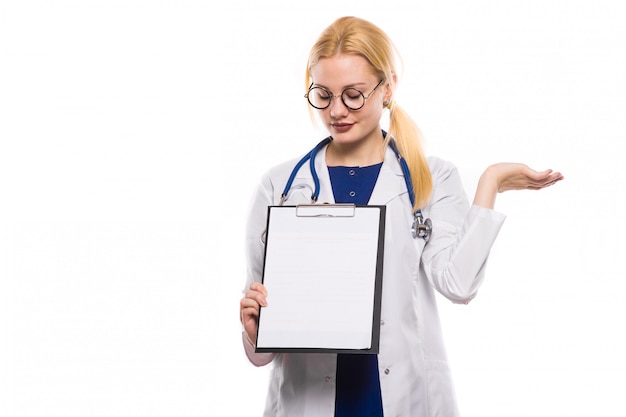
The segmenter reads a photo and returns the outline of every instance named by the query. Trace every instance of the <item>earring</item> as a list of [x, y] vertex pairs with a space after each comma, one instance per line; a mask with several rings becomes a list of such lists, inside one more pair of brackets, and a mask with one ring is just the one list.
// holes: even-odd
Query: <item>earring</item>
[[391, 110], [393, 106], [393, 102], [391, 100], [387, 100], [383, 102], [383, 106], [386, 108]]

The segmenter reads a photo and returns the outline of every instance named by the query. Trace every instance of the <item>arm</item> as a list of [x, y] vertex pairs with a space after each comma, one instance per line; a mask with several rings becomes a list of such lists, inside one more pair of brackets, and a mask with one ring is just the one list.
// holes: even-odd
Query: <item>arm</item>
[[493, 210], [497, 193], [517, 189], [540, 189], [560, 181], [564, 177], [559, 173], [554, 173], [550, 170], [537, 172], [522, 164], [500, 163], [488, 167], [480, 178], [473, 204], [469, 211], [457, 171], [449, 166], [438, 166], [433, 173], [435, 184], [430, 209], [433, 225], [433, 236], [425, 247], [422, 256], [422, 263], [428, 279], [441, 294], [455, 303], [467, 303], [474, 298], [483, 280], [488, 257], [492, 246], [504, 221], [504, 215]]
[[245, 288], [240, 303], [240, 320], [243, 328], [242, 335], [242, 340], [246, 355], [252, 364], [256, 366], [262, 366], [271, 362], [276, 354], [269, 353], [256, 353], [255, 348], [258, 320], [260, 308], [267, 305], [267, 290], [260, 282], [262, 275], [264, 246], [261, 240], [261, 236], [265, 229], [266, 225], [267, 207], [272, 204], [272, 185], [267, 175], [258, 188], [253, 198], [250, 209], [246, 229], [246, 259], [247, 267], [246, 272], [247, 276]]
[[484, 277], [487, 260], [492, 246], [505, 219], [504, 214], [476, 205], [470, 205], [462, 186], [462, 182], [458, 171], [452, 164], [440, 161], [434, 161], [431, 165], [434, 187], [430, 203], [425, 214], [431, 218], [433, 225], [431, 238], [422, 250], [421, 263], [426, 276], [433, 287], [442, 295], [455, 303], [467, 303], [475, 297]]

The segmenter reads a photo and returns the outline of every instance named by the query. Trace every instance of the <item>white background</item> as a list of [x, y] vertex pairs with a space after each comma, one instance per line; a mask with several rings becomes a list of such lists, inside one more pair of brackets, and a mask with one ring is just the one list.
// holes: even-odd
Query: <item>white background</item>
[[304, 70], [308, 51], [318, 34], [337, 17], [348, 14], [368, 18], [390, 33], [405, 61], [397, 101], [413, 115], [425, 134], [427, 152], [453, 161], [459, 168], [471, 199], [480, 172], [491, 162], [509, 160], [562, 171], [567, 179], [549, 190], [501, 194], [495, 208], [508, 216], [491, 256], [485, 283], [477, 299], [465, 307], [439, 303], [462, 416], [604, 416], [625, 416], [623, 375], [626, 370], [624, 327], [624, 155], [622, 149], [626, 134], [626, 3], [618, 0], [418, 1], [216, 2], [187, 0], [0, 1], [0, 416], [260, 416], [267, 384], [267, 369], [255, 369], [246, 360], [241, 349], [238, 304], [244, 280], [243, 237], [247, 203], [263, 170], [309, 149], [325, 134], [311, 125], [304, 99]]

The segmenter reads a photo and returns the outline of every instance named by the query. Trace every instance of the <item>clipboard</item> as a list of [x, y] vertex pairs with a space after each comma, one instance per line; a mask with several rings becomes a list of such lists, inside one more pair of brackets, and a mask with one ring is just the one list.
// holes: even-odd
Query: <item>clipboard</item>
[[353, 204], [307, 204], [295, 206], [268, 206], [267, 226], [262, 283], [268, 288], [268, 305], [260, 309], [255, 352], [348, 353], [378, 353], [379, 349], [382, 282], [386, 206], [357, 206]]

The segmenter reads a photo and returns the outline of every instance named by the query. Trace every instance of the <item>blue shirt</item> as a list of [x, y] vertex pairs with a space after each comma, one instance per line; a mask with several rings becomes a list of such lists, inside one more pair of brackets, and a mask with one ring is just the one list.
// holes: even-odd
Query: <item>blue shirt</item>
[[[337, 363], [335, 413], [335, 417], [383, 417], [377, 354], [338, 354]], [[379, 174], [382, 163], [364, 167], [348, 167], [342, 166], [328, 167], [335, 203], [353, 203], [357, 205], [367, 205]]]

